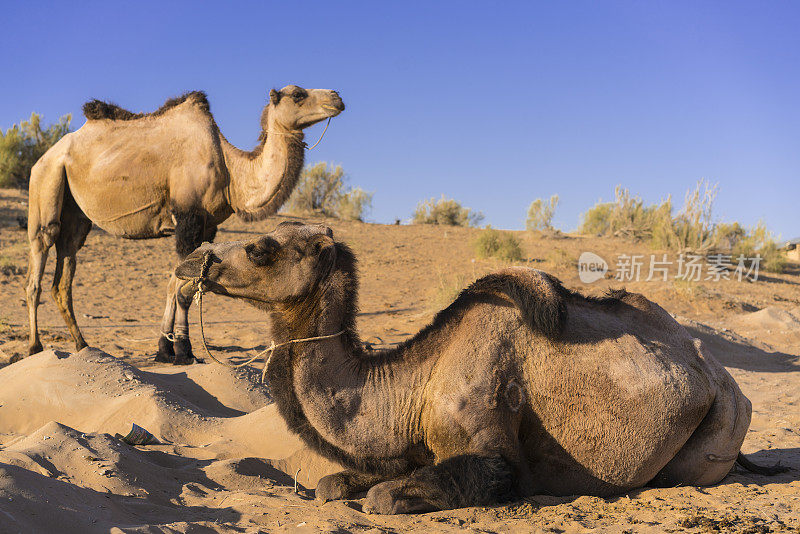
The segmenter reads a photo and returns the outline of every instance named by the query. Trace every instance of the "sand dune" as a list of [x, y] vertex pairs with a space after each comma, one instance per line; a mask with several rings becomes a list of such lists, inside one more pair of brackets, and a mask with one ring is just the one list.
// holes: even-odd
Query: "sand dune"
[[[466, 509], [419, 516], [379, 518], [360, 514], [358, 502], [328, 503], [321, 508], [309, 498], [318, 478], [338, 468], [307, 449], [285, 428], [255, 368], [232, 369], [214, 364], [187, 367], [157, 366], [140, 370], [97, 349], [88, 348], [76, 354], [49, 350], [0, 369], [0, 532], [216, 532], [301, 531], [358, 532], [379, 529], [456, 531], [465, 526], [492, 531], [524, 531], [553, 524], [570, 531], [588, 523], [585, 517], [608, 518], [618, 515], [663, 526], [667, 510], [685, 511], [672, 522], [691, 520], [689, 505], [700, 495], [712, 495], [705, 510], [718, 508], [735, 494], [740, 500], [752, 486], [750, 475], [734, 474], [728, 484], [706, 490], [689, 488], [640, 490], [635, 498], [616, 499], [535, 497], [526, 502], [489, 509]], [[133, 422], [145, 427], [157, 437], [161, 444], [133, 447], [112, 436], [116, 433], [126, 434]], [[755, 516], [748, 519], [750, 527], [788, 528], [791, 524], [777, 514], [771, 523]], [[800, 490], [796, 477], [783, 476], [777, 494]], [[749, 498], [751, 506], [761, 497], [760, 508], [774, 507], [774, 495], [765, 498], [757, 493]], [[800, 502], [780, 503], [785, 509], [800, 513]], [[299, 470], [300, 494], [294, 494], [294, 474]], [[800, 465], [800, 454], [783, 456]]]
[[[191, 517], [192, 522], [217, 519], [220, 510], [207, 510], [206, 499], [221, 500], [239, 491], [259, 496], [275, 487], [292, 493], [294, 481], [287, 473], [302, 468], [299, 484], [313, 487], [317, 479], [337, 467], [304, 448], [296, 437], [289, 434], [253, 368], [234, 370], [217, 365], [197, 365], [186, 369], [167, 366], [139, 370], [97, 349], [88, 348], [76, 354], [46, 351], [0, 370], [0, 427], [4, 442], [0, 455], [0, 510], [9, 522], [3, 524], [12, 531], [82, 529], [89, 523], [101, 531], [121, 524], [161, 523]], [[134, 422], [152, 432], [162, 444], [134, 447], [112, 437], [115, 433], [126, 434]]]
[[[627, 289], [644, 293], [679, 318], [729, 370], [753, 404], [753, 421], [742, 449], [756, 462], [794, 467], [791, 472], [770, 479], [735, 469], [722, 483], [713, 487], [646, 488], [613, 498], [537, 496], [500, 506], [393, 517], [364, 515], [358, 499], [317, 505], [311, 498], [318, 477], [338, 468], [305, 448], [286, 428], [270, 400], [269, 388], [259, 384], [260, 368], [234, 370], [212, 363], [182, 367], [151, 365], [166, 282], [174, 257], [172, 240], [126, 241], [93, 230], [82, 250], [74, 294], [78, 318], [88, 341], [106, 351], [88, 349], [75, 354], [58, 312], [46, 293], [40, 308], [46, 348], [56, 348], [6, 366], [25, 352], [28, 337], [23, 268], [0, 273], [0, 501], [0, 533], [327, 532], [716, 532], [798, 532], [800, 519], [800, 272], [776, 275], [757, 283], [700, 282], [689, 288], [661, 282], [632, 282]], [[360, 327], [364, 338], [387, 343], [401, 341], [426, 324], [452, 293], [474, 278], [503, 266], [490, 260], [475, 259], [469, 244], [478, 230], [424, 226], [386, 226], [328, 220], [338, 238], [350, 244], [359, 256], [362, 275]], [[530, 264], [556, 274], [570, 287], [596, 295], [620, 283], [606, 279], [588, 287], [579, 282], [573, 262], [561, 261], [555, 250], [572, 259], [587, 249], [609, 258], [620, 252], [651, 254], [648, 248], [616, 239], [569, 236], [556, 240], [518, 232]], [[210, 294], [206, 311], [208, 340], [220, 355], [241, 362], [249, 347], [263, 347], [269, 342], [262, 312]], [[25, 203], [19, 192], [0, 190], [0, 246], [9, 259], [24, 267], [26, 248], [25, 232], [16, 228], [15, 216], [23, 214]], [[231, 218], [220, 231], [219, 240], [241, 239], [271, 229], [282, 217], [246, 224]], [[132, 447], [112, 436], [127, 433], [135, 422], [156, 435], [162, 444]], [[192, 313], [192, 342], [198, 348], [196, 308]], [[299, 493], [294, 493], [294, 476], [298, 469]], [[45, 279], [53, 275], [50, 261]]]

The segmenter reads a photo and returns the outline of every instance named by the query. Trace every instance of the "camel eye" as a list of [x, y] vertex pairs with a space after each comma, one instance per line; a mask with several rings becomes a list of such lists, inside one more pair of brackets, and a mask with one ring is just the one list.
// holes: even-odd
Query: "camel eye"
[[292, 96], [292, 97], [296, 103], [298, 103], [303, 100], [306, 96], [304, 92], [300, 91], [295, 91]]
[[250, 261], [259, 266], [266, 266], [270, 261], [271, 255], [273, 251], [268, 248], [259, 247], [252, 243], [245, 246], [245, 251], [247, 256]]

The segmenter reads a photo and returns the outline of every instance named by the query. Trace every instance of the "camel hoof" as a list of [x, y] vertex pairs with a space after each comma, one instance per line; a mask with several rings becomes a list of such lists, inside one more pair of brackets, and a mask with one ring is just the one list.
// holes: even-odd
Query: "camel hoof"
[[37, 340], [37, 342], [31, 345], [28, 350], [28, 354], [31, 355], [44, 351], [43, 346], [40, 341], [39, 343]]
[[365, 514], [395, 515], [397, 514], [420, 513], [435, 511], [439, 509], [420, 497], [410, 497], [403, 495], [404, 491], [410, 489], [406, 481], [400, 480], [392, 480], [373, 486], [367, 493], [362, 509]]
[[193, 363], [194, 359], [190, 341], [188, 337], [176, 337], [173, 345], [174, 353], [174, 360], [171, 362], [176, 365], [189, 365]]
[[162, 335], [159, 339], [158, 344], [158, 351], [154, 359], [156, 362], [169, 363], [173, 363], [175, 359], [175, 355], [172, 342]]
[[331, 474], [320, 479], [315, 490], [315, 496], [316, 500], [323, 504], [330, 501], [345, 499], [349, 497], [349, 488], [340, 474]]

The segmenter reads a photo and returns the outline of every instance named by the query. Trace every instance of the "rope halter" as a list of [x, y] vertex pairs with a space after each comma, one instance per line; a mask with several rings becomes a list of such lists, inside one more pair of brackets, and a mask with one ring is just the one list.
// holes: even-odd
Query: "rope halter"
[[264, 364], [261, 376], [261, 383], [265, 382], [268, 365], [275, 350], [281, 347], [297, 343], [316, 341], [335, 338], [344, 334], [344, 329], [334, 334], [295, 339], [277, 344], [272, 339], [270, 346], [243, 363], [235, 364], [219, 359], [213, 355], [208, 347], [204, 331], [203, 306], [203, 294], [208, 292], [208, 280], [207, 275], [212, 263], [212, 253], [208, 250], [204, 255], [199, 275], [191, 280], [195, 285], [197, 289], [194, 298], [198, 305], [199, 311], [199, 321], [202, 344], [205, 351], [208, 356], [217, 363], [230, 368], [240, 368], [250, 364], [268, 354], [264, 361]]

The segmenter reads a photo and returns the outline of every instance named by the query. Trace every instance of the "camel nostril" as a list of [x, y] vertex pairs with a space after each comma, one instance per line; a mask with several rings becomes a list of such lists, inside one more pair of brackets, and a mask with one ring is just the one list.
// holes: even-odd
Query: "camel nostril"
[[337, 91], [331, 91], [331, 105], [337, 109], [337, 110], [342, 111], [346, 108], [340, 96]]

